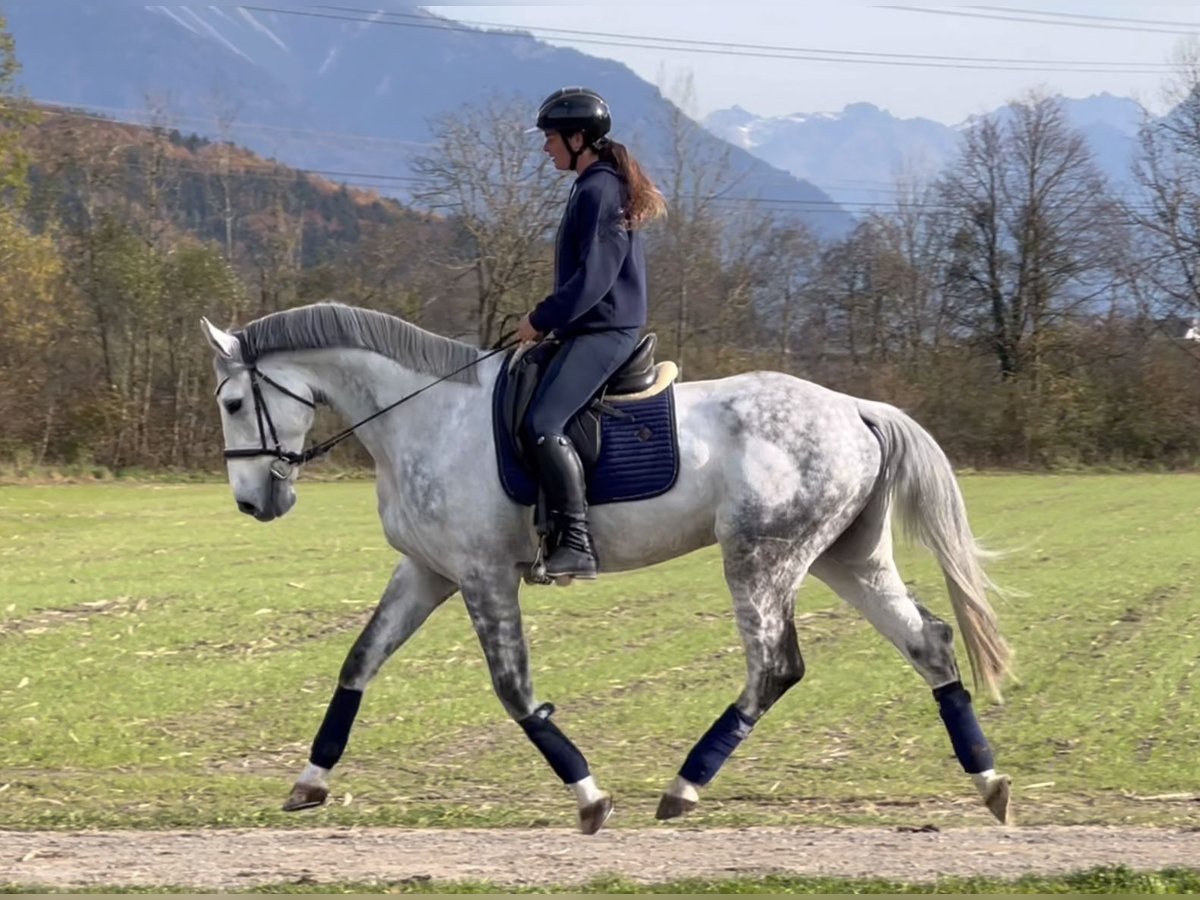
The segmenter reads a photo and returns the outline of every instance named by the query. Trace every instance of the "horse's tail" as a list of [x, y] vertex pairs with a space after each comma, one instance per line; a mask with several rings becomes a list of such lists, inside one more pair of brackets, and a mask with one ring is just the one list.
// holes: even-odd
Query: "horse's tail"
[[999, 702], [1003, 679], [1011, 673], [1011, 649], [1001, 635], [997, 619], [987, 597], [987, 591], [1000, 592], [985, 572], [981, 561], [989, 555], [976, 541], [969, 526], [965, 504], [949, 460], [929, 433], [905, 413], [890, 405], [860, 401], [859, 410], [864, 421], [875, 431], [883, 449], [883, 464], [877, 491], [896, 508], [905, 532], [934, 553], [942, 569], [959, 629], [965, 643], [976, 689], [988, 692]]

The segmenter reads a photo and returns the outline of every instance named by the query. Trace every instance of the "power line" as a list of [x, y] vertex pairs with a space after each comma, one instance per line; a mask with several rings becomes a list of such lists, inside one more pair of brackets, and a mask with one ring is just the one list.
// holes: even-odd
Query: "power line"
[[[727, 209], [754, 207], [776, 212], [791, 210], [811, 215], [824, 214], [830, 215], [898, 212], [904, 210], [929, 211], [952, 211], [958, 207], [951, 204], [925, 200], [880, 202], [787, 197], [723, 195], [702, 198], [704, 202]], [[286, 183], [292, 183], [307, 174], [334, 179], [347, 186], [379, 191], [389, 183], [412, 191], [435, 186], [429, 179], [411, 175], [304, 168], [276, 163], [279, 167], [288, 170], [289, 175], [247, 167], [242, 172], [232, 173]], [[66, 118], [75, 118], [118, 126], [129, 124], [101, 116], [66, 109], [62, 110], [44, 110], [42, 114]], [[175, 161], [179, 169], [202, 175], [217, 176], [219, 172]], [[1134, 211], [1151, 212], [1155, 207], [1147, 204], [1125, 204], [1124, 208]], [[119, 162], [113, 164], [149, 172], [148, 165], [129, 161]], [[689, 202], [697, 199], [696, 195], [681, 195], [677, 200]], [[146, 127], [134, 122], [132, 127]]]
[[[357, 179], [352, 181], [342, 180], [345, 185], [380, 190], [382, 182], [413, 188], [429, 188], [434, 185], [430, 180], [416, 176], [385, 173], [359, 172], [296, 167], [278, 164], [280, 168], [287, 169], [290, 174], [259, 170], [251, 166], [231, 174], [264, 179], [284, 183], [291, 183], [307, 174], [340, 179]], [[789, 206], [802, 205], [811, 207], [808, 212], [844, 213], [845, 205], [832, 200], [766, 197], [722, 196], [709, 199], [709, 202], [740, 206], [753, 205]], [[66, 110], [48, 110], [43, 114], [65, 118], [75, 118], [118, 126], [125, 124], [100, 116]], [[219, 172], [175, 160], [172, 164], [178, 170], [216, 177]], [[148, 165], [130, 161], [113, 161], [111, 165], [144, 172], [151, 171]], [[680, 199], [689, 201], [696, 198], [692, 195], [684, 195]], [[371, 179], [367, 183], [361, 179]]]
[[[1080, 73], [1091, 74], [1163, 74], [1162, 64], [1141, 64], [1144, 68], [1115, 69], [1106, 63], [1107, 68], [1086, 68], [1031, 66], [1018, 63], [1013, 65], [977, 64], [873, 58], [837, 59], [800, 53], [777, 53], [749, 50], [731, 50], [697, 46], [670, 46], [642, 41], [622, 41], [594, 38], [581, 37], [572, 39], [572, 43], [691, 53], [697, 54], [797, 61], [847, 63], [901, 67], [968, 70]], [[392, 27], [451, 31], [499, 37], [531, 39], [531, 35], [522, 32], [504, 31], [482, 31], [474, 28], [449, 24], [427, 24], [420, 22], [393, 21], [376, 18], [246, 5], [247, 10], [294, 16], [354, 22]]]
[[[1157, 66], [1162, 64], [1152, 63], [1131, 63], [1107, 61], [1082, 61], [949, 56], [878, 51], [859, 51], [757, 44], [607, 32], [540, 26], [516, 26], [500, 23], [458, 19], [452, 20], [439, 18], [435, 20], [446, 23], [447, 28], [458, 30], [455, 26], [469, 26], [469, 31], [479, 28], [503, 29], [519, 37], [526, 31], [541, 34], [581, 36], [632, 41], [651, 41], [667, 45], [662, 49], [686, 49], [690, 46], [720, 48], [731, 51], [765, 51], [784, 54], [821, 54], [855, 60], [860, 57], [870, 57], [878, 59], [915, 60], [935, 62], [992, 63], [1019, 66], [1049, 65], [1070, 66]], [[323, 5], [316, 8], [350, 13], [385, 16], [391, 19], [415, 20], [428, 23], [430, 17], [415, 14], [388, 12], [334, 5]]]
[[1005, 7], [979, 5], [968, 8], [987, 11], [1011, 13], [1063, 19], [1073, 19], [1145, 25], [1153, 25], [1176, 26], [1200, 31], [1200, 23], [1163, 20], [1128, 18], [1096, 15], [1020, 9]]
[[[1192, 26], [1187, 30], [1156, 28], [1111, 24], [1095, 21], [1057, 21], [1049, 19], [1031, 17], [1027, 15], [1007, 15], [961, 10], [892, 5], [886, 5], [879, 8], [936, 15], [1048, 25], [1066, 27], [1167, 34], [1193, 34], [1200, 30], [1200, 26]], [[1122, 70], [1134, 74], [1153, 74], [1138, 72], [1134, 70]], [[1065, 71], [1087, 71], [1082, 69]]]

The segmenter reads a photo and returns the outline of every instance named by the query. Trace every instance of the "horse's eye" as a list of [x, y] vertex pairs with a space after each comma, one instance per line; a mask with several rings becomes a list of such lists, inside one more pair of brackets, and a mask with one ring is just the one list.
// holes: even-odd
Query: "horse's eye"
[[244, 401], [240, 398], [235, 398], [225, 401], [224, 405], [226, 412], [230, 415], [236, 415], [241, 409]]

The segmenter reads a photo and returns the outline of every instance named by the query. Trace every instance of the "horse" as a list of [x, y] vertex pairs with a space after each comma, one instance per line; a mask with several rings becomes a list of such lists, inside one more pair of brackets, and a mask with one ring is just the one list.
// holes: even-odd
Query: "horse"
[[[794, 620], [795, 597], [806, 573], [824, 582], [889, 640], [931, 689], [955, 755], [988, 810], [1002, 823], [1009, 820], [1011, 777], [999, 773], [959, 672], [952, 627], [910, 595], [893, 559], [892, 515], [938, 560], [977, 690], [1002, 703], [1001, 685], [1011, 674], [1011, 654], [987, 594], [999, 591], [983, 568], [988, 553], [974, 539], [954, 470], [938, 444], [915, 420], [894, 406], [850, 396], [780, 372], [758, 371], [672, 385], [679, 470], [669, 490], [651, 498], [592, 506], [589, 515], [602, 573], [639, 569], [718, 543], [747, 665], [742, 692], [700, 737], [661, 796], [655, 817], [669, 820], [694, 810], [704, 789], [765, 713], [806, 674]], [[293, 507], [300, 466], [316, 453], [303, 450], [318, 404], [328, 405], [346, 422], [374, 460], [378, 510], [387, 541], [401, 556], [375, 610], [347, 654], [309, 756], [282, 808], [291, 811], [319, 806], [328, 798], [330, 773], [342, 756], [365, 690], [384, 662], [451, 596], [460, 593], [484, 654], [498, 701], [576, 798], [579, 831], [594, 835], [608, 819], [614, 803], [591, 772], [585, 756], [551, 718], [554, 707], [536, 697], [518, 595], [539, 541], [531, 509], [503, 492], [495, 459], [493, 391], [509, 357], [438, 335], [389, 314], [326, 301], [263, 316], [232, 332], [200, 321], [212, 348], [229, 481], [238, 510], [266, 523]]]

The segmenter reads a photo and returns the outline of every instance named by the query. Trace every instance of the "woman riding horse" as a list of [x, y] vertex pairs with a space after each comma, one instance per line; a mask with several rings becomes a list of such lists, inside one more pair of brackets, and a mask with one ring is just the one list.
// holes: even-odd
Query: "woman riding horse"
[[665, 201], [625, 146], [608, 138], [612, 118], [606, 101], [592, 90], [577, 87], [560, 89], [542, 101], [535, 128], [546, 135], [543, 148], [559, 171], [575, 171], [576, 178], [558, 231], [554, 291], [518, 323], [517, 336], [523, 342], [537, 341], [553, 332], [562, 344], [548, 367], [524, 424], [532, 446], [557, 545], [544, 563], [549, 580], [561, 577], [595, 578], [599, 567], [587, 517], [585, 474], [578, 453], [566, 434], [568, 422], [590, 401], [630, 355], [647, 320], [645, 257], [639, 227], [665, 214]]

